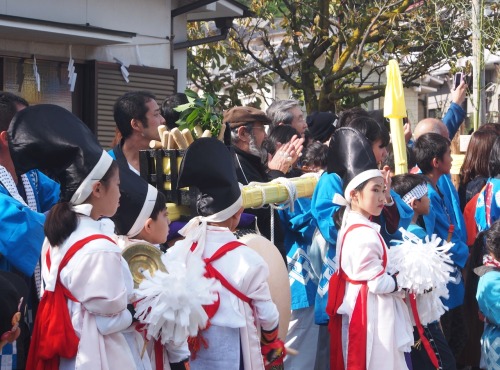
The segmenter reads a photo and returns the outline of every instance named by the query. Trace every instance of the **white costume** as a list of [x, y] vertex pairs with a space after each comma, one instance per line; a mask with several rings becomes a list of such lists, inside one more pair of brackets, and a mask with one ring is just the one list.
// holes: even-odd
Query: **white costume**
[[[276, 306], [272, 301], [267, 280], [269, 273], [268, 267], [260, 255], [247, 246], [242, 245], [211, 263], [228, 281], [235, 288], [252, 300], [253, 312], [249, 304], [245, 303], [224, 287], [220, 290], [220, 305], [217, 312], [210, 321], [212, 325], [201, 334], [209, 341], [208, 351], [202, 347], [198, 353], [196, 359], [191, 359], [191, 370], [201, 369], [218, 368], [226, 370], [240, 369], [240, 342], [241, 344], [241, 356], [245, 370], [264, 369], [260, 346], [260, 328], [270, 332], [278, 326], [279, 316]], [[208, 226], [202, 258], [209, 258], [223, 245], [236, 239], [233, 233], [224, 227]]]
[[[407, 369], [403, 352], [409, 352], [413, 343], [412, 327], [407, 308], [403, 300], [404, 295], [400, 292], [394, 292], [396, 285], [394, 278], [386, 273], [382, 262], [387, 248], [380, 236], [379, 231], [380, 226], [370, 221], [365, 217], [358, 213], [352, 211], [347, 215], [346, 224], [340, 231], [337, 243], [337, 256], [341, 255], [341, 267], [349, 280], [360, 282], [366, 282], [367, 288], [366, 363], [366, 370], [392, 369], [397, 370]], [[344, 362], [347, 363], [348, 332], [351, 320], [362, 284], [346, 283], [344, 299], [337, 312], [342, 315], [342, 342]], [[354, 229], [347, 233], [343, 242], [344, 234], [351, 226], [356, 224], [365, 225]]]
[[[127, 342], [121, 332], [132, 324], [132, 314], [127, 310], [128, 296], [133, 288], [133, 282], [127, 263], [123, 260], [120, 249], [113, 243], [105, 239], [96, 239], [88, 243], [74, 255], [66, 266], [61, 270], [60, 279], [62, 284], [79, 302], [68, 301], [68, 309], [73, 327], [80, 340], [76, 357], [71, 359], [60, 358], [60, 369], [116, 370], [136, 370]], [[85, 215], [78, 213], [78, 225], [76, 229], [61, 246], [51, 247], [47, 241], [44, 246], [42, 273], [45, 284], [45, 290], [54, 290], [59, 264], [65, 254], [74, 243], [91, 235], [102, 234], [113, 238], [113, 223], [109, 220], [96, 221]], [[49, 272], [46, 259], [47, 249], [50, 253], [51, 267]], [[83, 212], [90, 214], [89, 210]]]
[[[154, 349], [153, 341], [150, 341], [147, 345], [147, 351], [141, 353], [145, 343], [144, 335], [137, 331], [135, 325], [133, 325], [125, 331], [124, 335], [131, 348], [132, 353], [138, 370], [170, 370], [170, 363], [177, 363], [189, 358], [190, 354], [187, 341], [178, 345], [172, 342], [162, 346], [162, 355], [163, 369], [157, 369], [155, 358], [156, 353]], [[132, 244], [140, 243], [141, 244], [151, 244], [143, 240], [129, 238], [126, 236], [121, 235], [115, 237], [117, 244], [122, 250]], [[136, 301], [136, 296], [131, 299]], [[160, 249], [155, 244], [154, 247]]]

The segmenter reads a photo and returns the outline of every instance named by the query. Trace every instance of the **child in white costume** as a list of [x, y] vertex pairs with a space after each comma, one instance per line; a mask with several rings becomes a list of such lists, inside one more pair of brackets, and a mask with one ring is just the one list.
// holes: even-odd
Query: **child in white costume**
[[[265, 363], [272, 362], [283, 355], [283, 343], [277, 339], [279, 315], [276, 307], [271, 298], [267, 281], [269, 271], [266, 263], [255, 251], [237, 241], [232, 231], [237, 227], [243, 209], [241, 194], [229, 149], [216, 139], [205, 139], [201, 138], [191, 144], [186, 153], [180, 168], [178, 188], [197, 186], [200, 191], [197, 201], [197, 209], [199, 216], [192, 219], [180, 233], [186, 237], [166, 252], [169, 258], [186, 259], [189, 268], [189, 259], [202, 258], [207, 262], [206, 271], [222, 283], [217, 303], [206, 309], [210, 322], [209, 327], [201, 332], [201, 342], [192, 341], [191, 369], [243, 369], [247, 370], [264, 369]], [[268, 350], [270, 343], [276, 344], [281, 348]], [[203, 341], [207, 343], [207, 347], [203, 346]]]
[[[169, 222], [165, 196], [141, 178], [127, 168], [120, 167], [120, 174], [121, 178], [120, 189], [121, 196], [119, 209], [112, 219], [115, 223], [117, 238], [117, 243], [120, 248], [124, 249], [135, 244], [148, 245], [159, 249], [159, 244], [165, 243], [169, 229]], [[158, 340], [145, 341], [146, 335], [146, 329], [136, 324], [126, 330], [125, 336], [129, 344], [138, 370], [183, 370], [189, 368], [189, 351], [186, 337], [183, 343], [176, 344], [172, 342], [168, 342], [164, 345]], [[134, 295], [132, 299], [132, 303], [138, 300]], [[146, 345], [148, 350], [143, 351]]]
[[50, 105], [38, 105], [24, 110], [17, 115], [12, 124], [13, 151], [22, 168], [28, 166], [43, 168], [51, 172], [61, 184], [61, 202], [55, 205], [47, 217], [44, 230], [47, 238], [42, 253], [42, 276], [44, 280], [44, 291], [37, 316], [27, 365], [29, 369], [47, 369], [130, 370], [136, 369], [122, 332], [132, 323], [132, 315], [127, 309], [128, 292], [132, 286], [132, 279], [126, 263], [121, 256], [121, 251], [113, 241], [114, 225], [108, 218], [117, 211], [120, 196], [118, 167], [111, 157], [102, 149], [89, 129], [75, 116], [61, 107]]
[[381, 173], [377, 168], [370, 144], [360, 133], [351, 128], [343, 128], [336, 131], [332, 138], [331, 147], [337, 148], [338, 158], [337, 172], [344, 180], [344, 197], [335, 197], [333, 202], [346, 207], [343, 217], [337, 243], [338, 270], [330, 281], [327, 311], [331, 318], [329, 325], [331, 336], [331, 358], [330, 367], [337, 370], [364, 368], [371, 370], [386, 369], [400, 370], [408, 368], [405, 359], [405, 352], [409, 352], [413, 343], [412, 327], [407, 308], [403, 300], [403, 294], [398, 291], [397, 276], [387, 274], [388, 260], [387, 247], [379, 232], [379, 225], [370, 221], [370, 217], [379, 215], [384, 207], [386, 185]]

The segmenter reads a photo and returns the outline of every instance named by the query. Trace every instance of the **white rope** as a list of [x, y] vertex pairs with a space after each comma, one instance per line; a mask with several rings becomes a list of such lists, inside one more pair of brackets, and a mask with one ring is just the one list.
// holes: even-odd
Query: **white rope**
[[281, 210], [289, 208], [292, 213], [294, 210], [294, 203], [297, 198], [297, 190], [295, 185], [290, 179], [283, 177], [279, 177], [279, 178], [272, 180], [271, 183], [276, 183], [280, 184], [284, 186], [288, 194], [288, 198], [282, 203], [277, 205], [275, 204], [270, 204], [271, 208], [275, 208], [276, 209]]
[[251, 182], [247, 185], [250, 186], [252, 186], [260, 190], [261, 192], [262, 197], [262, 201], [260, 205], [251, 208], [255, 209], [262, 208], [266, 205], [266, 197], [265, 192], [262, 186], [265, 184], [258, 182]]
[[273, 245], [274, 243], [274, 221], [275, 217], [274, 216], [274, 209], [275, 208], [271, 207], [269, 208], [271, 213], [270, 222], [270, 240]]

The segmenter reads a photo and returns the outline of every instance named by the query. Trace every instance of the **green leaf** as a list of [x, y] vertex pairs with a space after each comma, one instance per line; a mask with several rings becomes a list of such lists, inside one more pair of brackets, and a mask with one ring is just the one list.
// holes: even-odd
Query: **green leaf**
[[[193, 107], [193, 103], [191, 102], [189, 102], [178, 106], [173, 109], [178, 112], [183, 112], [188, 109]], [[189, 101], [189, 98], [188, 99]]]

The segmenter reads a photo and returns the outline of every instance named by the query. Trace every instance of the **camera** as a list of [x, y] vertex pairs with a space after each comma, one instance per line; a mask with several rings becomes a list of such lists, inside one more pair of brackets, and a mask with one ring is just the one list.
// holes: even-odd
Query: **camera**
[[460, 84], [463, 78], [463, 73], [461, 72], [456, 72], [454, 76], [454, 89], [458, 89], [457, 88]]

